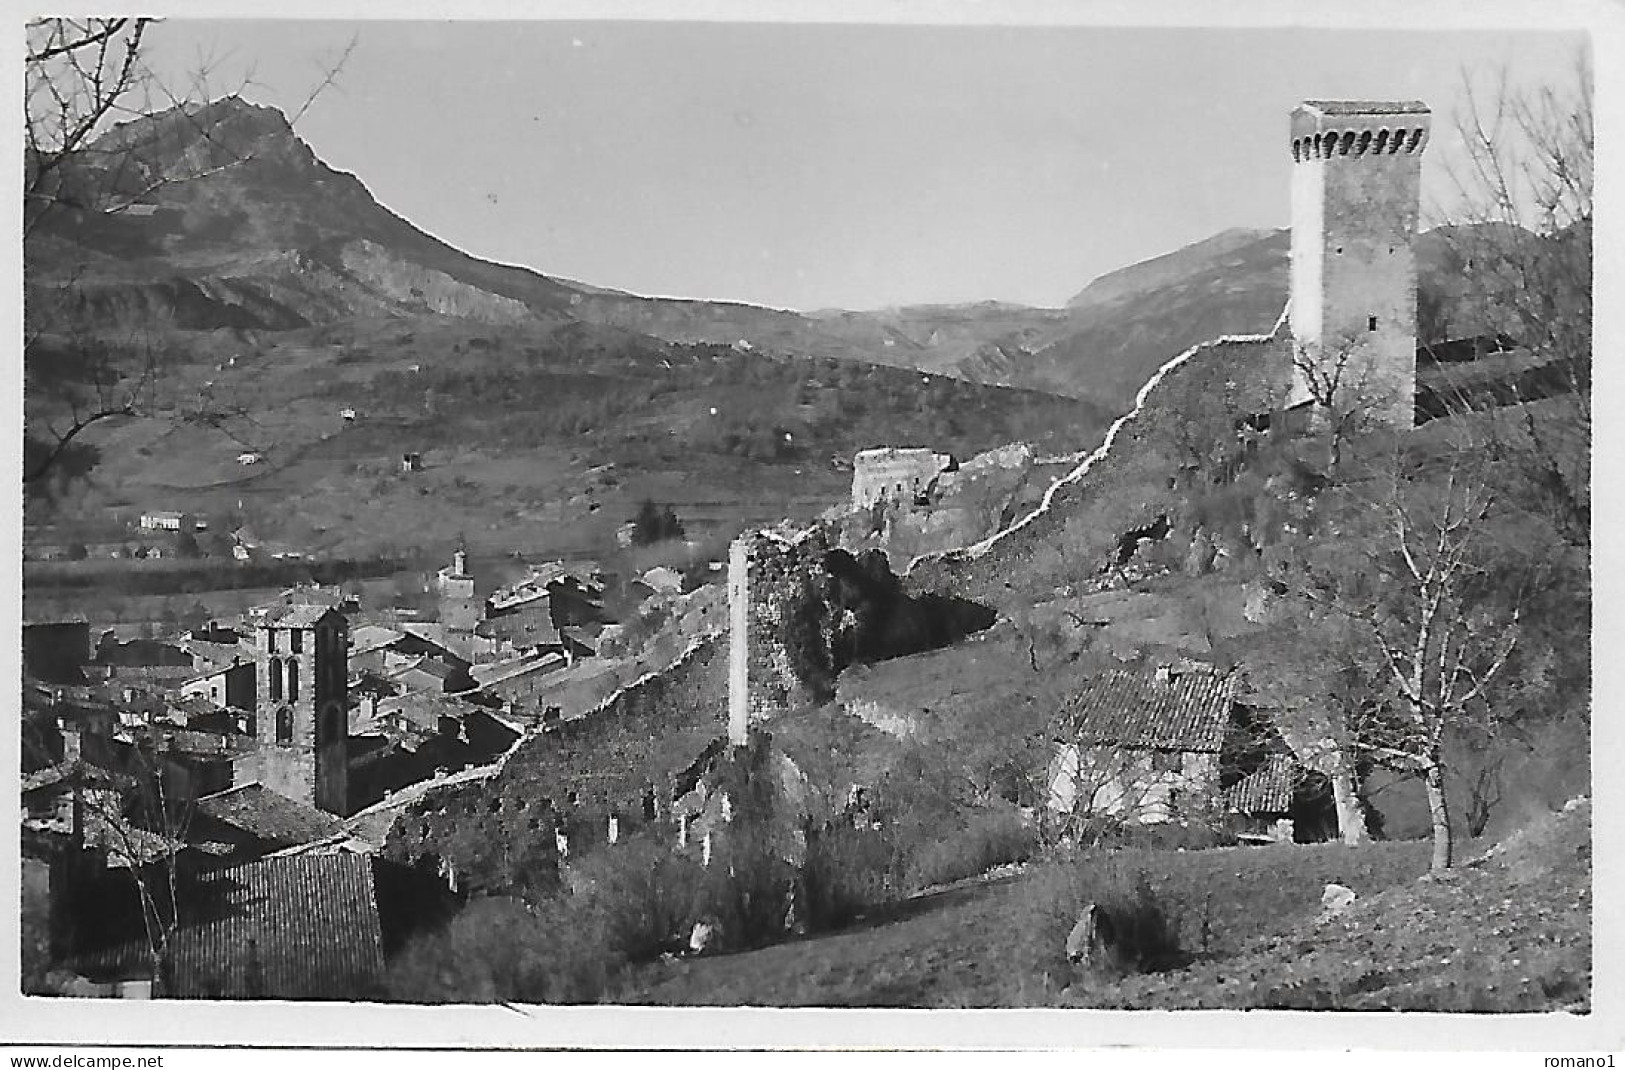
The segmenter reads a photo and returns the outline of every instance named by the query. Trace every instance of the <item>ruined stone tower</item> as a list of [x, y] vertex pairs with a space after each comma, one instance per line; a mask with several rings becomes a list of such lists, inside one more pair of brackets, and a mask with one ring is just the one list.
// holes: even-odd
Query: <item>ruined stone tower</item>
[[[1291, 114], [1291, 150], [1293, 154], [1290, 323], [1294, 342], [1322, 362], [1347, 353], [1343, 385], [1356, 387], [1375, 401], [1375, 415], [1397, 426], [1410, 427], [1414, 418], [1417, 268], [1413, 247], [1419, 213], [1421, 154], [1429, 138], [1430, 110], [1421, 101], [1306, 101]], [[1288, 407], [1313, 399], [1301, 374], [1295, 376]]]
[[335, 814], [347, 814], [347, 620], [335, 609], [316, 605], [286, 605], [269, 608], [256, 623], [257, 668], [256, 741], [253, 775], [267, 788], [283, 796]]
[[747, 742], [750, 719], [749, 680], [749, 626], [750, 622], [749, 589], [749, 541], [742, 535], [730, 544], [728, 576], [730, 660], [729, 665], [729, 741], [734, 746], [743, 746]]

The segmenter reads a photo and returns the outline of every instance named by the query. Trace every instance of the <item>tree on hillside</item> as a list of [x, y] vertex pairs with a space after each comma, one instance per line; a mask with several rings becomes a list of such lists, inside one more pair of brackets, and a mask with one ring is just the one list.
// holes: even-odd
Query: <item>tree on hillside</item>
[[[1564, 536], [1577, 545], [1589, 545], [1590, 519], [1589, 451], [1565, 440], [1564, 430], [1578, 431], [1588, 446], [1591, 426], [1592, 236], [1595, 148], [1593, 80], [1590, 62], [1582, 52], [1567, 86], [1518, 86], [1507, 69], [1499, 71], [1487, 88], [1465, 77], [1464, 104], [1454, 123], [1463, 154], [1449, 169], [1455, 190], [1438, 232], [1445, 237], [1459, 287], [1454, 304], [1470, 332], [1504, 335], [1531, 353], [1534, 364], [1547, 367], [1566, 381], [1569, 405], [1554, 413], [1523, 402], [1518, 407], [1517, 433], [1498, 435], [1486, 444], [1492, 454], [1521, 470], [1534, 494], [1558, 521]], [[1554, 426], [1554, 420], [1579, 425], [1570, 429]]]
[[[1299, 603], [1318, 635], [1338, 634], [1337, 668], [1326, 666], [1329, 736], [1345, 768], [1368, 760], [1424, 781], [1433, 831], [1433, 869], [1451, 866], [1454, 844], [1445, 784], [1447, 740], [1460, 731], [1493, 733], [1500, 721], [1547, 685], [1545, 657], [1532, 647], [1524, 615], [1525, 606], [1545, 567], [1529, 550], [1534, 533], [1526, 515], [1499, 510], [1491, 490], [1469, 460], [1458, 457], [1443, 474], [1424, 472], [1397, 479], [1379, 502], [1341, 487], [1342, 509], [1324, 532], [1332, 537], [1307, 540], [1276, 558], [1273, 576]], [[1326, 660], [1326, 649], [1311, 656]]]
[[649, 499], [644, 499], [632, 521], [633, 527], [632, 540], [635, 545], [645, 546], [664, 541], [683, 538], [684, 527], [671, 506], [659, 506]]
[[201, 556], [201, 548], [194, 533], [187, 531], [182, 531], [175, 537], [174, 546], [176, 556], [183, 559], [195, 559]]
[[[157, 77], [146, 62], [146, 49], [157, 20], [137, 17], [84, 18], [52, 17], [31, 20], [26, 26], [23, 220], [25, 274], [33, 274], [46, 259], [73, 258], [75, 246], [88, 230], [175, 184], [191, 181], [246, 161], [248, 153], [218, 138], [217, 113], [204, 105], [211, 97], [212, 70], [206, 62], [190, 74], [188, 86], [176, 87]], [[78, 441], [81, 433], [105, 420], [151, 415], [168, 353], [157, 332], [141, 326], [118, 338], [96, 336], [80, 323], [87, 296], [80, 283], [83, 269], [68, 268], [49, 285], [29, 287], [25, 312], [25, 393], [34, 403], [25, 407], [23, 486], [32, 495], [50, 494], [54, 483], [85, 474], [97, 461], [97, 452]], [[345, 59], [341, 55], [290, 118], [296, 121], [334, 80]], [[166, 152], [187, 143], [195, 147], [182, 154]]]
[[1389, 406], [1391, 398], [1384, 398], [1371, 379], [1369, 364], [1360, 359], [1360, 344], [1355, 338], [1344, 338], [1324, 344], [1294, 343], [1291, 361], [1298, 380], [1308, 393], [1314, 432], [1325, 439], [1327, 450], [1327, 472], [1335, 472], [1343, 463], [1345, 449], [1361, 435], [1374, 427], [1382, 410]]
[[1330, 783], [1341, 842], [1352, 847], [1368, 842], [1371, 811], [1366, 796], [1358, 737], [1365, 713], [1364, 680], [1355, 668], [1357, 644], [1347, 617], [1316, 612], [1312, 601], [1290, 598], [1274, 611], [1272, 626], [1256, 642], [1247, 659], [1247, 680], [1252, 690], [1248, 702], [1263, 712], [1303, 766], [1325, 776]]

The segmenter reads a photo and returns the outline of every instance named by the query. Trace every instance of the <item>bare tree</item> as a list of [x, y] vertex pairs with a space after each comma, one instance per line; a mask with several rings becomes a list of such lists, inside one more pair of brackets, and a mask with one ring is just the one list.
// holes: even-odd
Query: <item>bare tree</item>
[[1516, 686], [1514, 653], [1523, 636], [1523, 605], [1540, 568], [1525, 547], [1498, 547], [1495, 540], [1509, 536], [1490, 490], [1466, 460], [1458, 459], [1443, 476], [1396, 482], [1384, 501], [1371, 503], [1349, 494], [1353, 510], [1369, 514], [1376, 530], [1346, 530], [1299, 555], [1275, 571], [1277, 580], [1347, 633], [1351, 641], [1345, 649], [1347, 692], [1336, 714], [1334, 738], [1346, 761], [1365, 757], [1403, 774], [1418, 776], [1426, 787], [1433, 832], [1433, 869], [1447, 868], [1453, 861], [1453, 836], [1445, 787], [1447, 734], [1469, 725], [1487, 731], [1497, 717], [1495, 702], [1505, 688]]
[[170, 799], [158, 746], [138, 747], [133, 765], [134, 787], [124, 808], [107, 807], [97, 815], [103, 830], [103, 846], [123, 856], [139, 901], [151, 975], [156, 986], [166, 975], [175, 933], [180, 929], [180, 853], [188, 834], [194, 807], [190, 800]]
[[[113, 770], [76, 758], [67, 771], [72, 794], [74, 850], [89, 848], [106, 854], [111, 868], [126, 870], [141, 914], [143, 939], [152, 978], [157, 983], [165, 974], [173, 942], [181, 922], [179, 909], [181, 873], [178, 855], [188, 838], [195, 807], [194, 800], [172, 796], [165, 774], [166, 735], [148, 725], [138, 731]], [[39, 740], [25, 736], [26, 745], [40, 746]], [[105, 758], [113, 752], [104, 746]]]
[[1286, 742], [1300, 764], [1325, 776], [1331, 787], [1341, 841], [1348, 846], [1360, 846], [1368, 841], [1368, 805], [1360, 772], [1363, 761], [1358, 742], [1368, 711], [1358, 674], [1349, 672], [1357, 645], [1347, 618], [1322, 612], [1311, 600], [1288, 597], [1270, 629], [1248, 657], [1248, 680], [1253, 706]]
[[1293, 343], [1292, 362], [1298, 381], [1308, 394], [1314, 431], [1327, 439], [1327, 472], [1336, 472], [1343, 463], [1345, 449], [1364, 432], [1371, 429], [1382, 411], [1391, 407], [1392, 399], [1382, 397], [1372, 380], [1369, 362], [1360, 359], [1360, 343], [1352, 338], [1343, 338], [1331, 343]]
[[[1516, 420], [1485, 444], [1498, 457], [1519, 467], [1571, 542], [1590, 543], [1589, 451], [1566, 441], [1566, 432], [1579, 432], [1589, 444], [1591, 424], [1592, 241], [1595, 147], [1593, 80], [1589, 58], [1582, 52], [1575, 60], [1573, 78], [1565, 85], [1521, 86], [1504, 67], [1485, 84], [1464, 75], [1464, 103], [1454, 122], [1463, 152], [1450, 166], [1452, 201], [1440, 211], [1455, 291], [1451, 296], [1459, 320], [1454, 329], [1503, 336], [1529, 352], [1531, 368], [1512, 380]], [[1559, 392], [1570, 402], [1555, 410], [1532, 403]]]
[[[124, 212], [165, 188], [237, 166], [252, 158], [252, 150], [225, 137], [209, 101], [219, 95], [213, 64], [203, 61], [180, 87], [158, 78], [146, 62], [146, 48], [157, 25], [155, 19], [139, 17], [80, 18], [52, 17], [31, 20], [26, 27], [24, 141], [24, 271], [33, 275], [46, 260], [71, 257], [75, 236], [85, 222]], [[99, 335], [84, 326], [85, 297], [82, 267], [63, 270], [46, 285], [28, 285], [25, 307], [25, 379], [28, 395], [36, 401], [25, 414], [24, 488], [46, 492], [53, 477], [78, 474], [95, 462], [95, 451], [81, 446], [80, 435], [101, 421], [152, 414], [167, 353], [161, 324], [146, 324], [117, 337]], [[337, 77], [355, 42], [328, 66], [289, 120], [297, 121]], [[231, 416], [222, 410], [211, 417], [217, 424]], [[235, 87], [236, 92], [252, 84], [250, 75]]]

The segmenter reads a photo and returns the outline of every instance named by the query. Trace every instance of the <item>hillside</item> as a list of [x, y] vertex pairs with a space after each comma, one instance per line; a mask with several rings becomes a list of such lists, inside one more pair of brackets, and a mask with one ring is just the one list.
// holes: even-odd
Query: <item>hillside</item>
[[[1019, 437], [1060, 449], [1078, 436], [1099, 437], [1108, 414], [1066, 398], [988, 387], [873, 365], [742, 353], [724, 346], [675, 346], [626, 332], [569, 324], [548, 329], [432, 317], [410, 321], [366, 320], [274, 333], [235, 343], [211, 364], [203, 341], [191, 361], [167, 367], [160, 418], [99, 424], [84, 436], [102, 455], [75, 499], [86, 509], [183, 509], [207, 516], [245, 516], [261, 536], [324, 553], [361, 554], [466, 541], [475, 552], [601, 553], [644, 498], [674, 505], [692, 538], [727, 538], [745, 524], [771, 524], [789, 515], [807, 520], [850, 495], [850, 455], [879, 442], [927, 443], [968, 456]], [[403, 473], [400, 458], [409, 451], [423, 455], [421, 472]], [[240, 409], [243, 414], [214, 420], [197, 412]], [[279, 507], [297, 496], [298, 511]]]
[[[989, 388], [874, 363], [835, 360], [852, 346], [805, 346], [803, 316], [737, 304], [647, 299], [475, 259], [421, 231], [376, 202], [357, 177], [331, 170], [293, 133], [282, 113], [230, 98], [189, 114], [174, 112], [114, 129], [99, 148], [131, 147], [125, 172], [85, 178], [113, 187], [114, 212], [50, 214], [25, 244], [28, 315], [38, 330], [26, 352], [28, 426], [66, 418], [85, 398], [101, 358], [133, 377], [157, 353], [159, 375], [142, 403], [153, 419], [99, 422], [76, 441], [76, 465], [92, 475], [71, 488], [80, 517], [173, 508], [250, 524], [260, 536], [317, 552], [358, 555], [466, 541], [478, 552], [599, 553], [644, 497], [675, 505], [692, 538], [724, 538], [744, 525], [811, 517], [847, 495], [851, 454], [879, 442], [918, 442], [966, 456], [1021, 437], [1055, 450], [1098, 438], [1110, 412], [1053, 395]], [[405, 453], [423, 454], [424, 471], [407, 480], [399, 469]], [[737, 342], [752, 333], [774, 345]]]
[[[1065, 879], [1052, 866], [920, 897], [853, 930], [736, 955], [651, 965], [635, 976], [617, 999], [628, 1003], [769, 1006], [896, 1006], [919, 1007], [1074, 1006], [1131, 1009], [1262, 1008], [1469, 1011], [1585, 1011], [1590, 1003], [1590, 805], [1582, 802], [1575, 810], [1547, 816], [1444, 879], [1421, 878], [1426, 856], [1418, 843], [1397, 842], [1353, 850], [1330, 844], [1186, 852], [1122, 852], [1096, 863], [1126, 874], [1142, 874], [1173, 914], [1189, 965], [1098, 988], [1071, 986], [1059, 951], [1071, 919], [1050, 913]], [[1328, 921], [1317, 920], [1321, 890], [1330, 881], [1342, 881], [1360, 897], [1346, 913]]]

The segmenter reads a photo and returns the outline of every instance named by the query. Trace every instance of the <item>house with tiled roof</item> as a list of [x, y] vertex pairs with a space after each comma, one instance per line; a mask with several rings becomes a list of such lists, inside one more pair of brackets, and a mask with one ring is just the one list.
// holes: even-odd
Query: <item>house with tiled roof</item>
[[561, 637], [552, 617], [551, 596], [544, 591], [536, 597], [489, 609], [484, 618], [476, 626], [476, 634], [497, 641], [499, 649], [505, 646], [517, 651], [547, 650], [561, 647]]
[[1255, 842], [1290, 842], [1294, 837], [1294, 800], [1295, 788], [1304, 775], [1303, 769], [1289, 754], [1277, 752], [1267, 754], [1260, 765], [1223, 791], [1219, 802], [1240, 839]]
[[256, 686], [255, 663], [251, 654], [235, 663], [204, 671], [181, 682], [178, 689], [181, 696], [200, 698], [217, 707], [250, 710], [254, 709]]
[[449, 655], [441, 658], [424, 656], [387, 674], [386, 679], [407, 693], [453, 694], [470, 690], [477, 685], [470, 673], [468, 664]]
[[1146, 823], [1167, 822], [1186, 811], [1210, 806], [1219, 792], [1221, 752], [1234, 723], [1235, 679], [1202, 667], [1180, 671], [1165, 667], [1153, 670], [1115, 669], [1095, 675], [1064, 699], [1053, 727], [1053, 746], [1048, 778], [1048, 808], [1057, 815], [1122, 818]]
[[1197, 662], [1148, 670], [1116, 669], [1097, 674], [1064, 698], [1053, 726], [1048, 799], [1050, 814], [1061, 821], [1096, 818], [1149, 824], [1197, 818], [1246, 842], [1293, 841], [1297, 822], [1300, 838], [1321, 839], [1326, 832], [1324, 808], [1313, 790], [1303, 791], [1308, 775], [1276, 732], [1238, 700], [1238, 679]]
[[145, 940], [134, 933], [73, 955], [67, 966], [92, 985], [113, 986], [151, 979], [153, 995], [170, 998], [232, 999], [355, 1000], [373, 993], [383, 970], [384, 946], [373, 860], [366, 856], [336, 853], [277, 857], [201, 874], [180, 888], [180, 926], [171, 939], [166, 959], [156, 980]]
[[337, 817], [278, 794], [258, 783], [249, 783], [199, 798], [188, 833], [192, 840], [225, 844], [232, 850], [226, 861], [236, 863], [251, 861], [272, 852], [322, 839], [335, 833], [342, 824]]
[[[404, 638], [406, 633], [381, 625], [369, 623], [355, 625], [350, 634], [349, 657], [352, 664], [361, 659], [388, 649]], [[376, 660], [379, 667], [383, 665], [381, 653]]]

